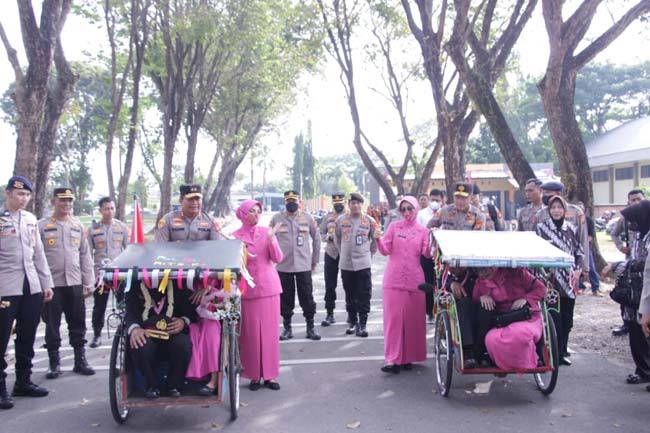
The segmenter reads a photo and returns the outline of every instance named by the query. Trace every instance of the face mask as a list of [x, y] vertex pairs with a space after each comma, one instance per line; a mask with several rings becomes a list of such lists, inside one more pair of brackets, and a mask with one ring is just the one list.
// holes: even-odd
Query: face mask
[[259, 214], [250, 214], [250, 213], [246, 215], [246, 220], [247, 224], [251, 225], [255, 225], [258, 223], [259, 219]]
[[298, 209], [298, 203], [294, 202], [287, 202], [285, 206], [287, 211], [291, 213], [293, 213], [297, 211]]
[[430, 202], [429, 207], [434, 211], [438, 211], [436, 210], [440, 209], [440, 203], [437, 202], [437, 201], [434, 201]]
[[334, 209], [337, 213], [341, 213], [344, 209], [344, 205], [340, 204], [336, 204], [335, 206], [334, 204]]
[[542, 197], [542, 201], [545, 206], [548, 206], [549, 201], [551, 197], [552, 196], [545, 195], [543, 196]]

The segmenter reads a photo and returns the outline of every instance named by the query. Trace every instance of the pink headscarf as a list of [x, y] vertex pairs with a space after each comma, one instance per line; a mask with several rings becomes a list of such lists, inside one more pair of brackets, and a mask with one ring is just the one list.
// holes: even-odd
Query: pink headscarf
[[237, 237], [244, 241], [252, 241], [254, 231], [256, 226], [259, 219], [259, 215], [253, 224], [248, 217], [250, 211], [254, 206], [258, 206], [261, 211], [262, 207], [261, 203], [255, 200], [250, 199], [242, 202], [236, 211], [236, 215], [238, 219], [242, 222], [242, 227], [235, 232], [235, 235], [240, 234]]
[[402, 203], [406, 202], [413, 206], [413, 211], [408, 214], [401, 214], [403, 218], [407, 225], [411, 225], [416, 223], [417, 215], [419, 207], [418, 201], [415, 197], [409, 196], [405, 196], [398, 204], [398, 210], [402, 207]]

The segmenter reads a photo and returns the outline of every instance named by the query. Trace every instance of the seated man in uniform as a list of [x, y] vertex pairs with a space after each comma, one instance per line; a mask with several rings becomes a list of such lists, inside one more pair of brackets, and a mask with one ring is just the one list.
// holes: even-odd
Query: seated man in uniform
[[192, 345], [188, 332], [190, 323], [196, 319], [196, 313], [189, 300], [188, 290], [174, 291], [171, 282], [163, 291], [162, 286], [149, 288], [143, 283], [137, 288], [130, 290], [126, 295], [127, 330], [129, 337], [130, 355], [136, 368], [145, 376], [145, 397], [150, 398], [160, 397], [160, 392], [155, 371], [157, 360], [166, 359], [171, 364], [167, 379], [167, 390], [170, 397], [179, 397], [192, 352]]

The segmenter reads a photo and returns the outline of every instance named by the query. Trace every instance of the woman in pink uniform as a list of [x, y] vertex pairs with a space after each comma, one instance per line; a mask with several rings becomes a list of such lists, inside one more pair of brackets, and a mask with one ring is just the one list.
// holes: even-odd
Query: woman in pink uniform
[[258, 390], [264, 380], [264, 386], [273, 390], [280, 390], [280, 385], [275, 380], [279, 374], [279, 319], [281, 286], [278, 274], [273, 264], [282, 261], [283, 257], [274, 230], [257, 225], [262, 209], [262, 204], [254, 200], [243, 201], [235, 213], [242, 222], [242, 227], [234, 232], [233, 236], [245, 243], [248, 252], [247, 269], [255, 283], [255, 287], [247, 287], [242, 298], [242, 318], [240, 334], [240, 355], [244, 371], [241, 376], [250, 379], [249, 389], [253, 391]]
[[378, 250], [384, 255], [389, 256], [383, 278], [383, 289], [382, 296], [383, 308], [385, 359], [386, 363], [380, 370], [389, 373], [399, 373], [400, 369], [410, 370], [413, 362], [426, 361], [426, 326], [425, 317], [422, 313], [425, 309], [425, 294], [417, 289], [418, 285], [424, 281], [424, 275], [420, 263], [420, 256], [430, 257], [429, 238], [429, 231], [416, 222], [418, 203], [414, 197], [406, 196], [397, 205], [403, 220], [392, 223], [383, 237], [377, 240]]

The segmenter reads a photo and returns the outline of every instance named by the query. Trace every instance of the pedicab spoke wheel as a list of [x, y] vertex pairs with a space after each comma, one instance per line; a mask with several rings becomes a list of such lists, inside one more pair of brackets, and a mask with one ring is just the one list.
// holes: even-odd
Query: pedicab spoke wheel
[[121, 424], [125, 422], [129, 414], [129, 408], [123, 404], [126, 397], [125, 392], [125, 377], [126, 373], [125, 369], [126, 337], [123, 333], [123, 327], [119, 326], [114, 336], [111, 350], [109, 368], [109, 392], [111, 412], [114, 419], [117, 423]]
[[556, 331], [553, 320], [548, 316], [549, 344], [547, 348], [550, 352], [550, 359], [554, 368], [553, 371], [542, 373], [535, 373], [534, 376], [536, 384], [539, 390], [545, 395], [551, 394], [556, 386], [559, 368], [559, 357]]
[[237, 322], [229, 322], [228, 339], [228, 362], [227, 369], [229, 388], [229, 398], [230, 404], [231, 420], [237, 419], [240, 402], [240, 368], [239, 345], [237, 333]]
[[434, 349], [434, 353], [436, 368], [436, 378], [439, 391], [442, 396], [447, 396], [450, 390], [453, 371], [453, 344], [451, 334], [450, 319], [447, 311], [443, 310], [437, 314], [435, 324]]

